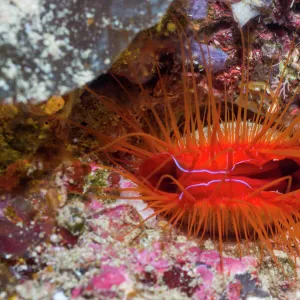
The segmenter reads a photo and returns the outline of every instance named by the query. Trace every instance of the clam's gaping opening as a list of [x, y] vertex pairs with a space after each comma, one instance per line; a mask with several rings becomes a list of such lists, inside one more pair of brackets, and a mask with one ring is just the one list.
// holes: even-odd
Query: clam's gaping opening
[[[163, 96], [163, 102], [156, 106], [151, 101], [147, 103], [147, 109], [139, 112], [139, 119], [127, 108], [121, 107], [105, 97], [98, 96], [103, 103], [121, 117], [132, 131], [116, 139], [98, 135], [101, 141], [107, 143], [99, 150], [106, 151], [117, 151], [125, 153], [128, 157], [126, 164], [118, 163], [119, 172], [133, 181], [137, 186], [123, 190], [139, 191], [140, 196], [157, 215], [164, 217], [174, 226], [185, 228], [189, 236], [195, 236], [203, 239], [207, 234], [219, 241], [221, 251], [224, 240], [231, 236], [235, 239], [239, 247], [242, 241], [257, 240], [272, 253], [271, 238], [277, 247], [283, 246], [293, 253], [299, 250], [300, 228], [298, 224], [300, 219], [300, 131], [295, 128], [300, 122], [300, 115], [286, 124], [285, 117], [294, 97], [283, 108], [278, 104], [279, 88], [269, 94], [269, 108], [263, 113], [263, 100], [255, 113], [248, 114], [250, 99], [248, 69], [244, 64], [238, 98], [239, 105], [235, 106], [225, 90], [223, 101], [217, 100], [214, 93], [212, 74], [209, 62], [205, 62], [207, 92], [203, 93], [198, 85], [192, 58], [187, 66], [183, 58], [182, 69], [182, 91], [179, 98], [184, 112], [179, 119], [176, 110], [177, 103], [170, 101], [164, 77], [157, 66], [157, 72]], [[262, 101], [268, 91], [264, 90], [261, 94]], [[189, 41], [181, 41], [181, 45]]]

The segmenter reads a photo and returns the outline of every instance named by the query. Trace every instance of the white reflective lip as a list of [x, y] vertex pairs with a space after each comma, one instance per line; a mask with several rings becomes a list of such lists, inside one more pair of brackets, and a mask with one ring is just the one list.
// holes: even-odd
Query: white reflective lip
[[[206, 186], [208, 186], [214, 183], [225, 182], [233, 182], [240, 183], [244, 185], [253, 190], [253, 188], [246, 182], [241, 180], [235, 179], [227, 179], [221, 180], [223, 179], [220, 179], [216, 180], [212, 180], [206, 183], [202, 183], [191, 185], [186, 188], [186, 190], [188, 190], [195, 187]], [[181, 200], [184, 194], [182, 191], [181, 194], [179, 196], [179, 200]]]
[[172, 158], [174, 162], [180, 171], [184, 172], [185, 173], [201, 173], [218, 174], [226, 174], [229, 172], [233, 171], [236, 166], [240, 164], [248, 162], [254, 160], [252, 159], [244, 160], [244, 161], [236, 163], [230, 170], [226, 171], [221, 171], [223, 170], [217, 171], [211, 171], [207, 169], [197, 169], [189, 170], [182, 167], [173, 155], [171, 155]]

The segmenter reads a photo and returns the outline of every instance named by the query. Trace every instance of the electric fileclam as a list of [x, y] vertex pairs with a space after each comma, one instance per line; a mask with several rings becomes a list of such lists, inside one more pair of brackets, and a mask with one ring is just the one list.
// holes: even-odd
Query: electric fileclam
[[[199, 92], [192, 59], [190, 59], [189, 71], [191, 75], [187, 76], [187, 66], [182, 63], [182, 98], [184, 110], [184, 123], [179, 123], [169, 99], [163, 77], [157, 67], [160, 84], [164, 96], [163, 107], [159, 112], [152, 103], [148, 103], [148, 114], [141, 111], [143, 127], [128, 110], [120, 107], [105, 97], [98, 96], [101, 101], [121, 117], [124, 122], [131, 128], [131, 132], [114, 140], [99, 136], [107, 144], [98, 150], [105, 151], [112, 149], [126, 153], [132, 157], [127, 163], [130, 169], [123, 166], [117, 172], [135, 182], [136, 186], [122, 190], [139, 192], [140, 196], [129, 199], [143, 199], [154, 211], [154, 215], [165, 217], [169, 224], [186, 229], [188, 236], [194, 236], [202, 239], [208, 234], [218, 241], [221, 253], [223, 248], [223, 242], [230, 237], [235, 239], [241, 256], [241, 241], [257, 240], [272, 253], [274, 246], [269, 240], [275, 241], [275, 247], [281, 247], [294, 254], [299, 250], [300, 228], [298, 224], [300, 220], [300, 131], [295, 130], [295, 126], [300, 123], [300, 116], [296, 116], [287, 126], [284, 120], [299, 88], [282, 110], [278, 105], [279, 87], [268, 95], [269, 108], [264, 114], [262, 108], [265, 91], [261, 93], [262, 101], [257, 112], [248, 117], [247, 111], [249, 102], [249, 76], [247, 68], [243, 66], [239, 97], [239, 104], [236, 110], [226, 94], [222, 105], [216, 100], [213, 89], [212, 73], [209, 63], [205, 65], [208, 90], [206, 96]], [[132, 142], [132, 137], [140, 139], [139, 143]]]

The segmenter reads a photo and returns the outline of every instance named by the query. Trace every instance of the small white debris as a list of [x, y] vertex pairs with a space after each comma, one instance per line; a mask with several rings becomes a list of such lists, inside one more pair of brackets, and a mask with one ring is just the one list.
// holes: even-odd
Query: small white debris
[[57, 292], [53, 295], [52, 300], [66, 300], [70, 299], [63, 293], [65, 292], [59, 291]]
[[211, 250], [215, 249], [215, 248], [214, 244], [212, 240], [209, 239], [205, 241], [204, 244], [204, 248], [207, 250]]
[[7, 299], [8, 294], [7, 293], [3, 291], [4, 292], [0, 292], [0, 299]]
[[41, 246], [37, 246], [35, 249], [35, 250], [37, 253], [41, 253], [42, 251], [42, 247]]
[[284, 252], [279, 250], [275, 250], [273, 251], [275, 256], [279, 259], [284, 260], [288, 260], [288, 256], [287, 253]]
[[109, 65], [111, 62], [112, 61], [108, 58], [107, 57], [104, 61], [105, 66], [106, 65]]
[[79, 217], [75, 217], [74, 220], [75, 223], [77, 224], [81, 224], [83, 221], [83, 219]]
[[39, 232], [39, 237], [40, 239], [44, 238], [45, 234], [45, 232], [41, 232], [40, 234]]
[[182, 235], [180, 235], [176, 237], [176, 242], [181, 243], [185, 243], [187, 241], [187, 237]]
[[58, 242], [62, 239], [56, 234], [52, 234], [50, 237], [50, 241], [54, 244], [60, 243]]

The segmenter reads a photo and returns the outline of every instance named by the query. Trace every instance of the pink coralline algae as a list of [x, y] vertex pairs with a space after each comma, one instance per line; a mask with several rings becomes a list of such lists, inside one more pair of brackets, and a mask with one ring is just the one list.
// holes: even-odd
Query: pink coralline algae
[[167, 270], [170, 266], [170, 264], [168, 260], [162, 258], [161, 251], [156, 250], [150, 251], [144, 250], [142, 251], [141, 251], [136, 254], [137, 261], [137, 270], [140, 270], [142, 273], [146, 267], [150, 267], [159, 273], [162, 273]]
[[213, 268], [219, 272], [220, 273], [224, 272], [225, 274], [229, 275], [243, 273], [247, 272], [247, 269], [251, 267], [255, 268], [257, 265], [256, 259], [252, 257], [248, 256], [243, 257], [240, 259], [238, 259], [230, 257], [223, 257], [223, 270], [221, 269], [221, 265], [220, 254], [216, 251], [205, 251], [201, 253], [199, 257], [199, 261], [203, 262], [208, 266]]
[[119, 267], [120, 268], [109, 266], [102, 266], [100, 275], [97, 275], [93, 278], [91, 283], [94, 289], [101, 290], [109, 290], [114, 286], [118, 286], [124, 282], [126, 280], [124, 275], [122, 274], [121, 269], [123, 268]]
[[15, 197], [9, 194], [2, 194], [2, 198], [0, 201], [0, 256], [22, 256], [27, 250], [29, 246], [33, 246], [45, 240], [45, 239], [52, 229], [54, 224], [53, 219], [50, 217], [36, 218], [38, 213], [36, 209], [30, 201], [22, 198], [23, 197]]
[[[259, 279], [256, 271], [257, 265], [256, 259], [250, 256], [245, 256], [240, 259], [232, 257], [223, 256], [223, 272], [221, 268], [220, 252], [213, 250], [202, 250], [192, 241], [181, 242], [173, 240], [165, 241], [161, 236], [158, 240], [148, 241], [147, 248], [143, 246], [144, 239], [143, 235], [147, 234], [147, 229], [140, 231], [138, 235], [128, 236], [127, 247], [123, 242], [119, 242], [121, 224], [126, 227], [128, 231], [133, 231], [138, 214], [135, 210], [128, 205], [121, 205], [104, 208], [99, 207], [89, 225], [94, 240], [87, 245], [91, 254], [85, 256], [85, 261], [89, 263], [91, 270], [95, 265], [99, 270], [91, 278], [88, 284], [80, 284], [72, 289], [72, 299], [80, 296], [91, 295], [108, 299], [121, 299], [127, 293], [139, 293], [142, 287], [143, 293], [148, 292], [153, 288], [158, 289], [165, 287], [178, 292], [179, 294], [192, 299], [218, 299], [219, 295], [214, 284], [223, 277], [225, 281], [225, 289], [221, 292], [229, 299], [236, 299], [243, 294], [247, 295], [247, 288], [248, 281], [253, 285], [254, 280], [257, 291], [267, 293], [259, 289]], [[90, 204], [86, 206], [87, 210], [95, 210], [95, 200], [91, 200]], [[79, 244], [83, 243], [82, 239]], [[245, 274], [249, 274], [248, 278]]]
[[[223, 254], [223, 270], [221, 266], [221, 258], [218, 250], [206, 250], [199, 247], [196, 241], [189, 240], [170, 229], [168, 233], [157, 224], [153, 227], [139, 226], [141, 218], [138, 211], [129, 204], [102, 204], [93, 196], [84, 205], [84, 216], [87, 220], [86, 228], [76, 241], [71, 248], [62, 242], [58, 245], [48, 245], [39, 255], [37, 261], [42, 267], [45, 263], [52, 267], [50, 273], [47, 267], [38, 272], [35, 280], [25, 282], [18, 288], [18, 293], [22, 296], [22, 290], [27, 291], [49, 286], [48, 294], [53, 295], [57, 288], [72, 299], [80, 299], [88, 297], [95, 299], [124, 299], [130, 295], [136, 295], [142, 299], [154, 297], [153, 290], [160, 299], [165, 299], [167, 292], [181, 299], [240, 299], [248, 296], [265, 297], [270, 294], [261, 285], [257, 261], [253, 256], [234, 257]], [[66, 283], [66, 275], [69, 279]]]
[[26, 226], [26, 228], [21, 228], [14, 224], [9, 221], [0, 219], [0, 256], [21, 256], [25, 253], [29, 246], [33, 246], [43, 241], [50, 232], [53, 227], [53, 224], [50, 219], [49, 222], [45, 220], [34, 222], [30, 226]]

